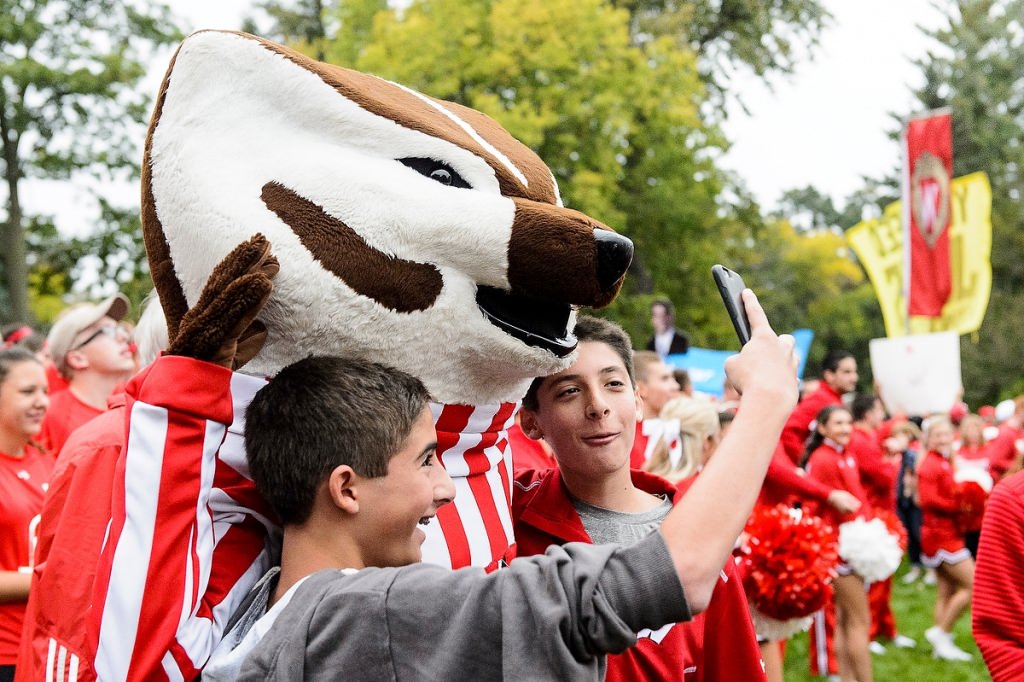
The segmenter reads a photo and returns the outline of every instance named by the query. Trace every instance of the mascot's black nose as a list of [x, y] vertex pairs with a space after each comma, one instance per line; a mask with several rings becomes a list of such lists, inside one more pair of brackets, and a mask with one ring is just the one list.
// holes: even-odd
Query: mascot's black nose
[[631, 240], [610, 230], [600, 229], [594, 231], [597, 249], [597, 277], [600, 288], [604, 291], [614, 288], [625, 273], [633, 257], [633, 244]]

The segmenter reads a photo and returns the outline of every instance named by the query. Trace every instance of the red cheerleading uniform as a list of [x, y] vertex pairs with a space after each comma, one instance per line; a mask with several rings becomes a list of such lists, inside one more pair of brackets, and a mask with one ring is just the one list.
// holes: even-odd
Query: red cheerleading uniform
[[1024, 594], [1020, 582], [1020, 572], [1024, 562], [1024, 473], [1018, 473], [1007, 478], [995, 486], [988, 500], [978, 548], [972, 602], [972, 618], [973, 634], [994, 682], [1015, 682], [1024, 678]]
[[955, 564], [971, 556], [965, 545], [964, 540], [956, 521], [960, 508], [956, 498], [956, 487], [952, 465], [949, 459], [935, 451], [928, 451], [918, 467], [918, 487], [919, 503], [922, 513], [921, 538], [922, 563], [933, 568], [942, 563]]
[[830, 505], [812, 505], [811, 511], [821, 517], [838, 530], [840, 524], [857, 518], [870, 518], [871, 514], [866, 492], [861, 484], [860, 475], [856, 460], [846, 449], [840, 450], [826, 442], [813, 451], [807, 463], [807, 472], [810, 477], [833, 489], [842, 489], [852, 494], [861, 501], [861, 507], [857, 512], [850, 514], [843, 514]]
[[[27, 573], [32, 570], [32, 559], [40, 510], [53, 466], [54, 460], [31, 445], [26, 445], [22, 457], [14, 457], [6, 453], [0, 453], [0, 570]], [[15, 665], [18, 657], [19, 642], [27, 603], [19, 600], [5, 603], [0, 603], [0, 665]]]
[[[762, 680], [766, 679], [742, 584], [731, 557], [725, 566], [706, 610], [689, 622], [669, 624], [656, 631], [638, 632], [637, 644], [621, 654], [608, 656], [607, 681], [612, 682], [632, 682], [636, 680], [658, 680], [662, 682], [708, 680]], [[524, 472], [516, 477], [513, 509], [518, 556], [542, 554], [549, 545], [570, 542], [592, 542], [575, 510], [557, 468], [544, 472]], [[634, 469], [631, 474], [634, 485], [641, 490], [677, 501], [681, 498], [673, 484], [660, 477]]]
[[794, 463], [798, 463], [804, 451], [806, 442], [811, 430], [811, 426], [821, 409], [829, 405], [842, 405], [842, 397], [825, 382], [821, 382], [818, 389], [804, 398], [795, 408], [786, 422], [781, 435], [781, 441], [786, 453]]

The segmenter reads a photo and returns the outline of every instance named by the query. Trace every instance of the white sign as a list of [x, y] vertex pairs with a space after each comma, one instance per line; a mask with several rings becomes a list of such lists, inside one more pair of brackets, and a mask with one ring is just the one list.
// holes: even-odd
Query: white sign
[[869, 344], [873, 378], [878, 391], [889, 413], [926, 416], [930, 414], [948, 412], [959, 398], [962, 385], [959, 336], [955, 331], [930, 334], [874, 339]]

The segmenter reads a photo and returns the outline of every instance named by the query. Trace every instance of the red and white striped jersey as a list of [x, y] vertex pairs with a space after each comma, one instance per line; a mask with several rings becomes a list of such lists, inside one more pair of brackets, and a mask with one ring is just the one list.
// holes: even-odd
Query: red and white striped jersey
[[513, 403], [484, 406], [446, 405], [430, 404], [438, 440], [437, 457], [452, 478], [456, 492], [454, 502], [441, 508], [437, 515], [438, 523], [424, 527], [427, 536], [422, 549], [424, 562], [459, 568], [471, 565], [484, 566], [492, 570], [514, 558], [514, 544], [511, 514], [511, 450], [508, 445], [507, 432], [514, 420], [519, 404]]

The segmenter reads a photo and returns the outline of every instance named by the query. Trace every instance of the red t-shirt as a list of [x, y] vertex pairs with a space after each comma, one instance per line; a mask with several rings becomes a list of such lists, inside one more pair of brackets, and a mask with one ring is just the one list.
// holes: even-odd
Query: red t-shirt
[[[54, 462], [53, 458], [31, 446], [26, 446], [23, 457], [17, 458], [0, 452], [0, 570], [30, 573], [39, 517]], [[26, 606], [26, 602], [0, 603], [0, 665], [14, 665], [17, 661], [19, 644]]]
[[94, 407], [82, 401], [69, 389], [65, 389], [50, 396], [50, 404], [42, 424], [42, 429], [39, 436], [39, 442], [52, 453], [56, 455], [63, 446], [71, 432], [105, 411]]

